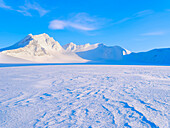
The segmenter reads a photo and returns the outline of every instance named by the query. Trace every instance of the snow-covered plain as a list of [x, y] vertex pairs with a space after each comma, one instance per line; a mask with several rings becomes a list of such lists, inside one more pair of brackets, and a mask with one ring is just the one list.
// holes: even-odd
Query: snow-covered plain
[[74, 128], [77, 127], [88, 128], [111, 127], [115, 128], [132, 127], [134, 128], [151, 127], [169, 128], [170, 98], [170, 67], [166, 66], [135, 66], [97, 65], [89, 66], [91, 65], [57, 65], [57, 66], [9, 67], [0, 68], [0, 127], [3, 128], [48, 128], [65, 128], [70, 127]]

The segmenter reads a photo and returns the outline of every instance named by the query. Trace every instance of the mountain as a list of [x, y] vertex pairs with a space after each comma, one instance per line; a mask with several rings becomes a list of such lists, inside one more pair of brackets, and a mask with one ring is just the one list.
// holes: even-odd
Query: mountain
[[100, 63], [121, 64], [144, 64], [165, 65], [170, 65], [170, 48], [154, 49], [150, 51], [144, 52], [134, 53], [127, 50], [119, 46], [107, 46], [103, 44], [100, 43], [94, 44], [77, 45], [73, 43], [65, 44], [67, 45], [62, 46], [56, 41], [51, 37], [48, 35], [44, 33], [45, 34], [35, 35], [30, 34], [25, 37], [25, 38], [11, 46], [1, 49], [0, 50], [0, 63]]
[[71, 42], [71, 43], [64, 45], [63, 48], [68, 52], [76, 52], [74, 53], [79, 52], [86, 51], [94, 49], [98, 47], [99, 43], [91, 45], [88, 43], [84, 45], [77, 45]]
[[73, 43], [70, 43], [63, 46], [63, 47], [67, 52], [71, 52], [75, 53], [79, 56], [84, 59], [90, 60], [94, 62], [100, 62], [113, 61], [117, 61], [122, 60], [124, 54], [125, 55], [130, 54], [131, 52], [127, 50], [122, 48], [119, 46], [107, 46], [103, 44], [99, 43], [91, 45], [89, 44], [81, 45], [77, 45]]
[[124, 62], [128, 62], [134, 64], [136, 63], [141, 64], [151, 64], [170, 65], [170, 48], [163, 48], [159, 49], [154, 49], [146, 52], [132, 53], [128, 55], [123, 57]]
[[33, 35], [31, 34], [30, 34], [27, 36], [22, 40], [11, 46], [1, 49], [0, 48], [0, 52], [7, 50], [11, 50], [21, 48], [29, 44], [29, 43], [32, 39]]
[[43, 63], [78, 63], [87, 62], [87, 60], [85, 60], [80, 57], [74, 53], [67, 53], [62, 47], [59, 43], [52, 38], [47, 35], [46, 33], [38, 35], [33, 36], [31, 33], [22, 40], [11, 46], [0, 50], [1, 51], [3, 51], [0, 53], [10, 56], [15, 57], [26, 60], [34, 62]]
[[[51, 37], [44, 33], [45, 34], [35, 35], [30, 34], [27, 36], [22, 40], [11, 46], [6, 48], [0, 49], [1, 54], [9, 56], [10, 56], [17, 59], [16, 60], [20, 59], [36, 63], [78, 63], [93, 62], [114, 61], [121, 60], [124, 54], [125, 55], [130, 53], [130, 52], [118, 46], [109, 47], [103, 44], [99, 44], [99, 43], [91, 45], [89, 43], [84, 45], [77, 45], [73, 43], [70, 43], [63, 46], [63, 47], [56, 41]], [[1, 60], [1, 62], [5, 62], [3, 61]]]

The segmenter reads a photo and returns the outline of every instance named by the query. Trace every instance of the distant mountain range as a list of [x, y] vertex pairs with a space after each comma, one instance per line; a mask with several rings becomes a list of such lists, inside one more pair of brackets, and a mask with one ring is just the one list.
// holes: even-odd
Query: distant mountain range
[[45, 34], [35, 35], [30, 34], [24, 38], [24, 39], [9, 47], [4, 48], [0, 50], [0, 63], [99, 63], [120, 64], [164, 64], [162, 65], [170, 64], [170, 48], [159, 49], [155, 49], [147, 52], [134, 53], [127, 50], [119, 46], [107, 46], [103, 44], [99, 43], [90, 45], [90, 44], [81, 45], [77, 45], [73, 43], [65, 44], [67, 45], [62, 46], [50, 36], [44, 33]]

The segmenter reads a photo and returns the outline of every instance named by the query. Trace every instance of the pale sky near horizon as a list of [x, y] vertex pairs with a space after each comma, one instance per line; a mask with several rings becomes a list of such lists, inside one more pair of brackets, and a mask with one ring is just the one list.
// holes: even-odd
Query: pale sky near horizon
[[170, 0], [47, 0], [0, 0], [0, 14], [1, 18], [0, 23], [0, 48], [6, 47], [11, 45], [17, 42], [22, 39], [27, 35], [31, 33], [34, 35], [45, 33], [49, 34], [51, 36], [62, 45], [72, 42], [76, 44], [83, 44], [88, 43], [92, 44], [97, 43], [103, 43], [110, 46], [118, 45], [131, 51], [137, 52], [140, 51], [145, 51], [156, 48], [170, 48]]

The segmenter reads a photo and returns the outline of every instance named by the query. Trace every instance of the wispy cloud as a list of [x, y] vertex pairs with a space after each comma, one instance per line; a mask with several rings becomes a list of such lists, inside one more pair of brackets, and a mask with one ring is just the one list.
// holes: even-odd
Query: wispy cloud
[[166, 33], [162, 31], [158, 31], [156, 32], [150, 32], [141, 34], [141, 36], [153, 36], [164, 35]]
[[0, 8], [8, 9], [12, 10], [12, 7], [7, 5], [6, 4], [3, 0], [0, 0]]
[[152, 14], [155, 12], [152, 10], [143, 10], [145, 11], [141, 11], [136, 13], [131, 17], [134, 18], [141, 17]]
[[85, 31], [90, 31], [98, 29], [104, 22], [104, 19], [100, 18], [94, 17], [89, 16], [87, 13], [77, 13], [79, 14], [75, 14], [71, 16], [73, 18], [69, 18], [66, 20], [59, 20], [57, 19], [50, 22], [49, 27], [51, 29], [55, 30], [59, 29], [72, 28]]
[[44, 16], [45, 14], [49, 12], [50, 11], [43, 8], [36, 2], [30, 2], [30, 0], [25, 0], [25, 5], [23, 6], [19, 6], [18, 9], [14, 9], [10, 6], [7, 6], [5, 2], [2, 0], [0, 0], [0, 8], [4, 8], [10, 10], [16, 11], [23, 14], [23, 15], [28, 16], [32, 16], [31, 12], [30, 11], [30, 10], [34, 10], [38, 12], [40, 16]]
[[114, 23], [115, 24], [119, 24], [133, 19], [146, 16], [154, 13], [154, 11], [152, 10], [143, 10], [145, 11], [141, 11], [134, 14], [129, 17], [127, 17]]
[[39, 14], [40, 16], [44, 16], [45, 14], [49, 12], [50, 11], [43, 8], [37, 3], [35, 2], [31, 3], [30, 1], [26, 0], [25, 3], [25, 5], [23, 6], [18, 7], [21, 9], [17, 10], [15, 10], [25, 15], [26, 16], [32, 16], [32, 14], [28, 11], [32, 10], [36, 10]]
[[164, 10], [170, 12], [170, 9], [169, 9]]

